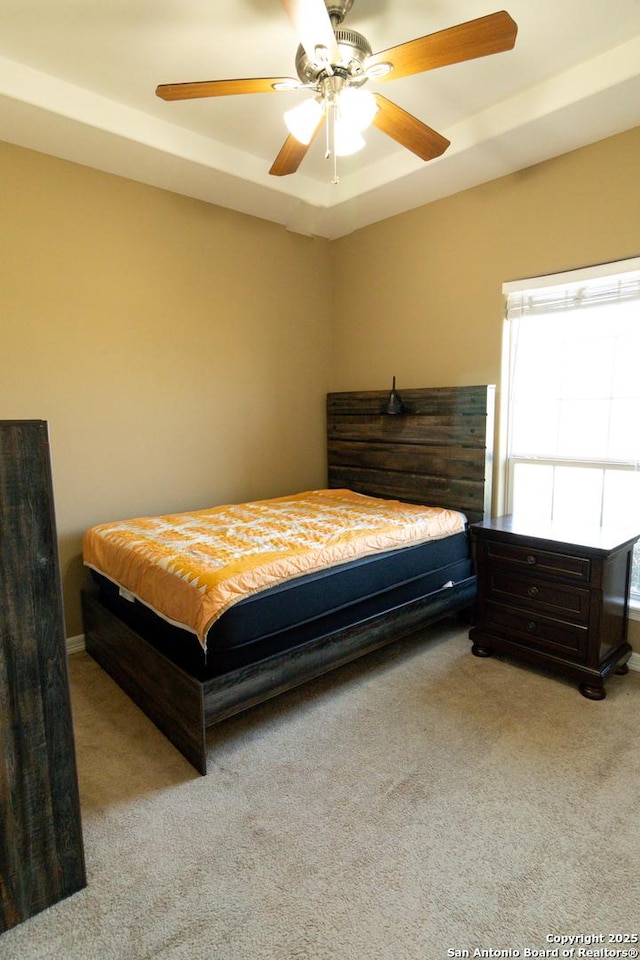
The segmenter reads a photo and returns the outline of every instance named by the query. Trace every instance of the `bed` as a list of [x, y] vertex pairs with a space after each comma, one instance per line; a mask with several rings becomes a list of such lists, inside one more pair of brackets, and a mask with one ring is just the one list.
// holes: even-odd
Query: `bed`
[[[392, 513], [392, 527], [365, 531], [370, 540], [355, 552], [351, 532], [335, 538], [328, 566], [315, 563], [315, 554], [307, 550], [308, 531], [302, 537], [306, 548], [296, 551], [293, 575], [281, 576], [281, 566], [269, 564], [267, 580], [255, 581], [254, 545], [224, 570], [234, 569], [233, 578], [211, 580], [205, 590], [203, 570], [178, 569], [183, 606], [171, 607], [168, 596], [175, 588], [161, 578], [176, 567], [175, 555], [163, 554], [154, 594], [142, 596], [129, 558], [118, 569], [116, 553], [109, 560], [99, 549], [104, 540], [134, 540], [138, 550], [150, 527], [166, 526], [167, 517], [102, 525], [87, 532], [85, 561], [92, 571], [93, 588], [82, 592], [86, 650], [126, 692], [202, 775], [206, 773], [207, 730], [219, 721], [424, 627], [435, 620], [468, 611], [475, 601], [476, 583], [465, 525], [489, 514], [494, 395], [494, 387], [426, 388], [402, 391], [403, 413], [391, 415], [385, 412], [388, 391], [332, 393], [327, 396], [327, 438], [328, 472], [326, 489], [246, 504], [217, 506], [205, 511], [171, 516], [170, 549], [206, 516], [233, 530], [236, 543], [238, 529], [253, 530], [255, 511], [279, 518], [279, 511], [317, 505], [326, 527], [339, 529], [334, 520], [347, 506], [360, 516], [382, 504]], [[435, 536], [424, 529], [416, 540], [396, 534], [407, 518], [423, 523], [424, 507], [434, 508]], [[192, 583], [217, 605], [192, 611], [185, 607]], [[289, 513], [283, 528], [292, 529]]]

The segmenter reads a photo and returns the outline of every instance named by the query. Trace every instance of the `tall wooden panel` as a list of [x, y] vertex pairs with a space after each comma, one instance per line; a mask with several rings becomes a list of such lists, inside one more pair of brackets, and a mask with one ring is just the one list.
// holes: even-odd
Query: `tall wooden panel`
[[399, 498], [406, 501], [446, 507], [464, 512], [470, 522], [480, 520], [491, 512], [491, 486], [494, 424], [495, 386], [490, 385], [398, 390], [406, 410], [400, 415], [387, 415], [384, 410], [390, 391], [331, 393], [327, 395], [328, 481], [330, 487], [349, 487], [372, 496]]
[[47, 425], [44, 421], [0, 421], [0, 933], [84, 887], [86, 882], [67, 665], [61, 588], [54, 513]]

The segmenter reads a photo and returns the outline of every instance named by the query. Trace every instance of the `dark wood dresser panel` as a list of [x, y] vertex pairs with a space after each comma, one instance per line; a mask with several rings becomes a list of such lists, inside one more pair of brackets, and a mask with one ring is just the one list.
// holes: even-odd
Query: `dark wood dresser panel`
[[478, 576], [478, 595], [475, 625], [470, 633], [475, 656], [488, 656], [495, 651], [507, 653], [558, 671], [579, 681], [580, 691], [589, 699], [603, 699], [606, 693], [603, 680], [612, 672], [626, 673], [631, 648], [627, 641], [628, 603], [633, 547], [639, 536], [637, 531], [590, 527], [569, 530], [557, 524], [537, 524], [505, 516], [471, 526]]
[[0, 421], [0, 743], [3, 751], [0, 766], [0, 933], [84, 887], [86, 882], [67, 667], [66, 647], [51, 477], [47, 424], [42, 421]]
[[495, 394], [494, 385], [397, 390], [406, 410], [402, 414], [390, 415], [383, 412], [390, 393], [382, 391], [331, 393], [327, 396], [328, 480], [330, 488], [352, 488], [372, 496], [394, 498], [416, 503], [438, 505], [464, 512], [470, 522], [481, 519], [490, 513]]

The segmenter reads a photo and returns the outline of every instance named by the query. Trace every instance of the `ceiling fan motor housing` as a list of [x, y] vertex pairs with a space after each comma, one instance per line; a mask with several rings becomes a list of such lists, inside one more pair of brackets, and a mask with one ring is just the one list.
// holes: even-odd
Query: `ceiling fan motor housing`
[[[336, 28], [335, 35], [339, 51], [339, 61], [331, 65], [337, 73], [349, 80], [351, 84], [358, 85], [365, 82], [367, 78], [364, 71], [364, 63], [372, 54], [372, 49], [368, 41], [362, 34], [350, 29]], [[326, 65], [313, 61], [309, 56], [301, 44], [296, 52], [296, 69], [299, 79], [306, 84], [315, 84], [327, 74]]]

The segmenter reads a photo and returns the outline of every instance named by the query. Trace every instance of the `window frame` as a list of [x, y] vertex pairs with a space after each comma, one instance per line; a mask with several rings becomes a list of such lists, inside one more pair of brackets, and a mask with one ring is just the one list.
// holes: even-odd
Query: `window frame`
[[[565, 272], [505, 282], [502, 288], [504, 298], [504, 314], [500, 410], [499, 469], [498, 497], [501, 508], [499, 512], [508, 513], [512, 512], [514, 492], [514, 467], [519, 463], [532, 463], [566, 467], [585, 467], [603, 470], [638, 470], [638, 463], [601, 459], [596, 460], [573, 458], [510, 455], [510, 434], [512, 423], [512, 409], [511, 386], [513, 378], [513, 355], [512, 344], [513, 318], [508, 317], [508, 295], [552, 286], [592, 281], [640, 271], [640, 257], [620, 261], [609, 262]], [[640, 621], [640, 595], [634, 593], [630, 598], [630, 619]]]

